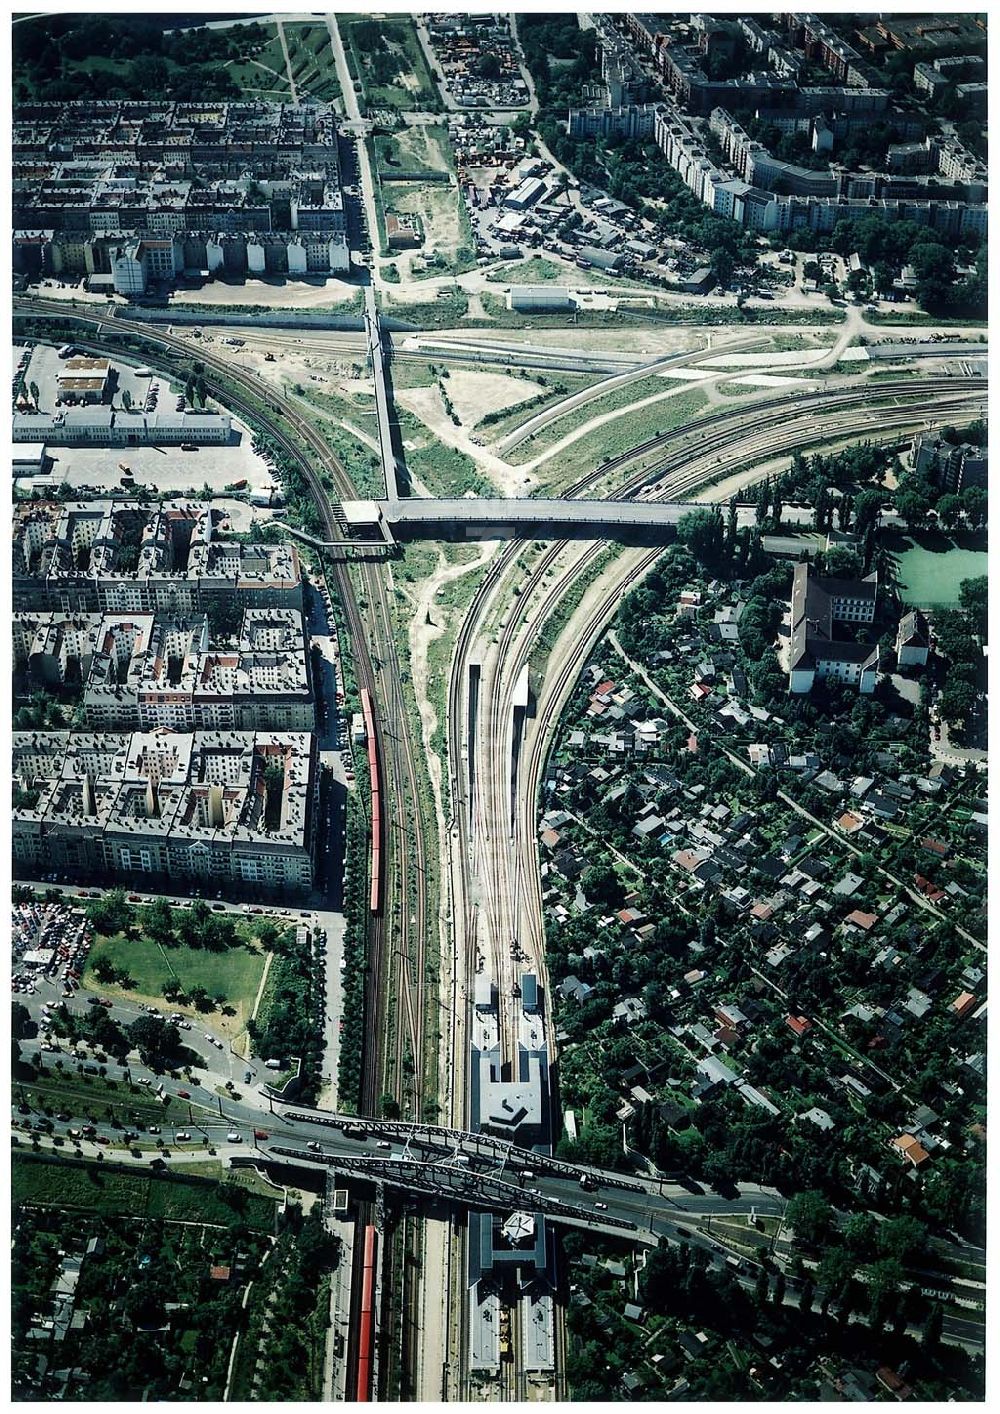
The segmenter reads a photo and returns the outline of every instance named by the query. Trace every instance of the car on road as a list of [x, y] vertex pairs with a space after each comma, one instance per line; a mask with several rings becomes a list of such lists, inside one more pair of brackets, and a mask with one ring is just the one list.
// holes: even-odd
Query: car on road
[[175, 1142], [189, 1142], [191, 1139], [191, 1135], [186, 1131], [182, 1131], [175, 1134]]
[[189, 1091], [180, 1089], [176, 1092], [179, 1099], [180, 1098], [187, 1100], [191, 1098]]
[[260, 1129], [254, 1129], [254, 1138], [261, 1141], [269, 1139], [269, 1133]]
[[320, 1152], [321, 1146], [318, 1141], [314, 1140], [307, 1141], [306, 1147], [313, 1152]]
[[238, 1143], [242, 1142], [242, 1138], [238, 1131], [232, 1130], [227, 1133], [227, 1141], [231, 1143]]
[[246, 1070], [244, 1076], [244, 1083], [250, 1084], [254, 1078], [252, 1070]]
[[148, 1132], [151, 1134], [157, 1135], [161, 1133], [160, 1127], [156, 1125], [149, 1125], [148, 1128]]

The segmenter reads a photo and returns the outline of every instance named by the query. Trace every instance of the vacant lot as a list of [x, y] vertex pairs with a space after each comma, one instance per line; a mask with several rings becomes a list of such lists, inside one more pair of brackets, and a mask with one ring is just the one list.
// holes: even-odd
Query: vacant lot
[[[194, 988], [202, 987], [210, 998], [221, 998], [234, 1015], [213, 1017], [213, 1024], [235, 1034], [243, 1029], [250, 1016], [265, 964], [265, 955], [255, 949], [243, 946], [216, 952], [181, 945], [162, 947], [146, 938], [130, 939], [118, 934], [108, 938], [97, 938], [89, 954], [84, 974], [84, 984], [92, 989], [144, 1001], [162, 1002], [165, 990], [175, 981], [189, 996]], [[126, 987], [101, 981], [95, 973], [95, 966], [102, 961], [128, 972], [132, 985]], [[194, 1008], [180, 1006], [179, 1010], [195, 1015]]]
[[118, 1214], [230, 1226], [241, 1223], [261, 1231], [273, 1231], [275, 1202], [259, 1194], [246, 1193], [238, 1207], [226, 1202], [218, 1183], [190, 1178], [180, 1181], [164, 1176], [118, 1169], [110, 1165], [15, 1154], [12, 1160], [12, 1202], [94, 1211], [107, 1215]]

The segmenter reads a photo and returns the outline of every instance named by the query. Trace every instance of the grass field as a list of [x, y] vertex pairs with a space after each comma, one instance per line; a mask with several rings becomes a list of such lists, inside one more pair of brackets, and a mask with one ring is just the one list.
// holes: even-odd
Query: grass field
[[525, 261], [509, 263], [499, 266], [487, 275], [487, 280], [493, 283], [506, 284], [526, 284], [559, 281], [563, 283], [580, 283], [579, 273], [562, 264], [558, 264], [543, 257], [532, 256]]
[[200, 1182], [190, 1177], [180, 1182], [164, 1176], [128, 1171], [106, 1164], [42, 1158], [38, 1156], [16, 1154], [11, 1158], [12, 1200], [14, 1204], [30, 1204], [90, 1211], [108, 1215], [117, 1214], [229, 1226], [241, 1223], [260, 1231], [273, 1231], [275, 1215], [275, 1200], [246, 1191], [238, 1207], [226, 1201], [218, 1182]]
[[275, 24], [262, 25], [267, 33], [267, 42], [259, 53], [225, 65], [227, 73], [240, 87], [245, 98], [279, 102], [289, 102], [291, 94], [283, 52]]
[[477, 471], [476, 464], [466, 454], [439, 441], [431, 431], [408, 412], [399, 409], [399, 426], [404, 445], [406, 463], [413, 475], [426, 485], [432, 494], [438, 496], [462, 496], [469, 490], [480, 496], [494, 496], [498, 494], [496, 488]]
[[495, 421], [477, 424], [485, 440], [491, 445], [495, 444], [538, 412], [565, 397], [591, 386], [606, 375], [600, 374], [570, 374], [561, 371], [551, 376], [551, 383], [543, 390], [545, 395], [538, 395], [538, 401], [513, 407], [510, 412]]
[[[564, 416], [557, 418], [531, 437], [511, 449], [507, 459], [513, 464], [518, 465], [533, 459], [594, 418], [627, 408], [646, 398], [665, 393], [678, 386], [675, 380], [653, 375], [628, 383], [567, 412]], [[651, 409], [638, 409], [635, 416], [642, 417], [645, 412], [658, 413], [661, 405], [654, 405]], [[668, 400], [662, 406], [667, 416], [674, 400]]]
[[987, 574], [988, 556], [986, 551], [955, 547], [936, 551], [917, 544], [908, 538], [904, 543], [910, 547], [899, 552], [899, 576], [901, 583], [901, 596], [906, 603], [928, 608], [955, 607], [959, 601], [959, 588], [961, 581]]
[[[532, 473], [540, 479], [541, 489], [554, 489], [611, 459], [624, 453], [658, 433], [667, 431], [699, 415], [708, 404], [705, 394], [696, 390], [687, 390], [673, 397], [611, 421], [579, 439], [541, 463]], [[636, 470], [642, 463], [636, 462], [626, 469], [630, 472]]]
[[[83, 977], [84, 985], [92, 989], [139, 1000], [154, 1001], [163, 999], [164, 988], [176, 979], [187, 993], [194, 987], [204, 987], [210, 997], [224, 997], [227, 1005], [233, 1008], [238, 1026], [245, 1026], [253, 1006], [265, 962], [264, 954], [248, 947], [239, 947], [217, 952], [181, 946], [162, 948], [147, 938], [130, 939], [118, 934], [108, 938], [96, 938], [88, 957]], [[95, 976], [94, 967], [101, 959], [127, 970], [135, 985], [126, 989], [116, 984], [101, 981]]]
[[17, 1083], [17, 1092], [36, 1105], [56, 1111], [65, 1110], [75, 1117], [97, 1120], [104, 1118], [109, 1107], [117, 1111], [123, 1122], [134, 1115], [143, 1123], [180, 1122], [187, 1118], [187, 1104], [171, 1098], [166, 1105], [153, 1097], [146, 1087], [131, 1087], [124, 1081], [117, 1081], [98, 1076], [83, 1076], [75, 1071], [76, 1062], [66, 1056], [62, 1073], [50, 1066], [45, 1074], [33, 1082]]

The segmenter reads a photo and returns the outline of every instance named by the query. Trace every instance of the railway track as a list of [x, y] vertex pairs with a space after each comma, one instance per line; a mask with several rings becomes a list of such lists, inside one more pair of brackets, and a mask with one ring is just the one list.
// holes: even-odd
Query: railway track
[[[361, 612], [347, 563], [334, 562], [332, 574], [352, 642], [357, 682], [383, 705], [374, 722], [384, 810], [383, 848], [390, 837], [389, 820], [397, 827], [396, 847], [389, 850], [389, 869], [381, 911], [370, 914], [359, 1111], [375, 1115], [386, 1073], [398, 1102], [418, 1112], [423, 1092], [424, 975], [426, 948], [426, 850], [419, 804], [417, 764], [408, 731], [390, 732], [384, 722], [406, 723], [406, 708], [395, 653], [389, 604], [384, 577], [372, 563], [356, 566], [372, 613], [371, 639]], [[342, 538], [328, 494], [312, 461], [286, 429], [296, 433], [326, 473], [342, 500], [357, 494], [338, 458], [303, 414], [292, 403], [253, 375], [234, 368], [220, 357], [162, 329], [136, 322], [128, 325], [126, 331], [189, 359], [196, 356], [203, 364], [211, 393], [252, 424], [266, 424], [268, 433], [297, 466], [307, 484], [328, 539]], [[78, 339], [79, 344], [100, 347], [102, 334], [120, 336], [123, 326], [103, 315], [85, 315], [51, 302], [32, 301], [26, 308], [23, 301], [15, 312], [94, 325], [94, 340]], [[386, 1037], [388, 1012], [382, 975], [388, 965], [394, 967], [395, 989], [402, 1003], [405, 1029], [393, 1028], [398, 1043], [393, 1054], [379, 1040]], [[394, 948], [387, 916], [392, 897], [401, 900]], [[359, 1239], [372, 1215], [366, 1210], [359, 1216]], [[391, 783], [391, 814], [386, 793], [385, 770]], [[260, 400], [273, 415], [261, 414]]]
[[[639, 581], [663, 551], [657, 548], [624, 557], [635, 561], [575, 635], [576, 651], [567, 653], [545, 692], [546, 708], [539, 707], [516, 795], [522, 818], [511, 822], [510, 842], [515, 845], [514, 878], [506, 866], [490, 878], [489, 896], [500, 901], [500, 911], [488, 926], [494, 959], [501, 968], [506, 956], [504, 937], [510, 918], [516, 919], [515, 931], [542, 979], [546, 976], [534, 823], [537, 791], [551, 730], [585, 655], [616, 610], [622, 594]], [[467, 664], [492, 603], [512, 591], [503, 581], [524, 548], [513, 543], [492, 563], [467, 612], [457, 637], [449, 685], [449, 765], [458, 839], [458, 870], [465, 914], [464, 970], [467, 977], [474, 974], [475, 937], [468, 847], [472, 818], [481, 808], [481, 781], [478, 769], [476, 799], [468, 799], [475, 743], [469, 740], [466, 763], [461, 746]], [[494, 680], [490, 714], [492, 747], [504, 758], [506, 738], [495, 733], [509, 718], [512, 689], [540, 631], [571, 587], [605, 548], [600, 544], [587, 547], [551, 586], [543, 582], [567, 544], [558, 542], [548, 548], [518, 586], [519, 596], [503, 623], [496, 661], [506, 667], [499, 684]], [[627, 478], [617, 493], [624, 498], [644, 492], [655, 499], [678, 498], [742, 461], [762, 459], [758, 437], [722, 464], [711, 460], [721, 442], [730, 440], [734, 414], [726, 413], [650, 440], [575, 482], [567, 494], [581, 496], [599, 480], [644, 454], [698, 435], [698, 456], [681, 451]], [[913, 392], [911, 379], [905, 385], [853, 391], [832, 406], [829, 397], [817, 401], [827, 412], [862, 411], [836, 428], [833, 437], [852, 437], [869, 430], [866, 417], [871, 406]], [[791, 450], [802, 437], [830, 439], [830, 431], [790, 425], [784, 410], [767, 418], [768, 429], [784, 428], [780, 447], [770, 446], [772, 456]], [[509, 662], [523, 610], [543, 585], [547, 609], [523, 637]], [[961, 403], [979, 391], [965, 380], [935, 380], [940, 397]], [[914, 423], [915, 408], [910, 405], [881, 414], [881, 428], [891, 430]], [[500, 834], [499, 822], [508, 818], [505, 790], [494, 791], [493, 833]], [[565, 1352], [566, 1337], [562, 1309], [557, 1304], [554, 1334], [556, 1352]], [[565, 1397], [564, 1360], [557, 1358], [557, 1397]], [[455, 1072], [465, 1058], [453, 1048], [452, 1061]], [[499, 991], [504, 992], [502, 970], [497, 975]], [[702, 434], [710, 422], [715, 430], [707, 437]]]

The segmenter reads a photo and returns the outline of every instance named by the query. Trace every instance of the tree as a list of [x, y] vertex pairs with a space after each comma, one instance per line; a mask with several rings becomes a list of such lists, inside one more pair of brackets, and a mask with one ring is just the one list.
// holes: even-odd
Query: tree
[[871, 1322], [874, 1327], [882, 1326], [898, 1295], [903, 1277], [903, 1272], [899, 1261], [894, 1258], [883, 1258], [865, 1267], [869, 1301], [869, 1313]]
[[987, 516], [987, 492], [982, 488], [973, 486], [965, 489], [961, 494], [962, 506], [971, 527], [977, 529], [986, 524]]
[[586, 897], [593, 904], [602, 904], [608, 907], [620, 907], [624, 894], [622, 886], [614, 870], [609, 864], [601, 863], [587, 866], [581, 877], [581, 886]]
[[883, 1256], [897, 1259], [900, 1263], [904, 1263], [925, 1244], [927, 1233], [925, 1225], [911, 1216], [905, 1215], [889, 1219], [879, 1225], [877, 1235], [877, 1249]]
[[904, 520], [909, 527], [920, 526], [926, 519], [927, 513], [930, 508], [930, 497], [918, 486], [908, 481], [895, 492], [893, 498], [896, 511]]
[[129, 390], [125, 389], [122, 393], [122, 404], [123, 408], [126, 412], [130, 410], [132, 406], [132, 396]]
[[801, 1312], [808, 1313], [811, 1311], [815, 1294], [815, 1286], [812, 1280], [808, 1276], [802, 1281], [800, 1293], [799, 1308]]
[[690, 511], [681, 516], [677, 528], [678, 540], [689, 548], [702, 565], [708, 568], [717, 568], [721, 565], [724, 540], [724, 527], [721, 511], [717, 507]]
[[173, 911], [165, 899], [158, 898], [144, 910], [142, 918], [142, 929], [151, 940], [163, 946], [172, 943], [174, 938], [174, 926]]
[[940, 715], [948, 725], [959, 726], [965, 723], [974, 710], [978, 696], [976, 689], [970, 683], [957, 679], [949, 680], [941, 693], [938, 706]]
[[873, 288], [881, 295], [886, 295], [892, 291], [895, 277], [895, 271], [889, 263], [883, 260], [875, 261], [872, 271]]
[[854, 579], [860, 576], [862, 566], [859, 556], [853, 551], [843, 546], [834, 545], [824, 555], [824, 566], [825, 574], [833, 578]]
[[793, 1230], [797, 1240], [808, 1246], [817, 1246], [828, 1235], [832, 1228], [834, 1213], [832, 1207], [820, 1191], [808, 1190], [794, 1196], [786, 1206], [785, 1221]]
[[959, 604], [971, 620], [980, 639], [985, 639], [987, 630], [988, 598], [988, 580], [986, 576], [980, 576], [975, 578], [961, 581], [959, 589]]
[[943, 1325], [943, 1308], [939, 1302], [933, 1302], [923, 1329], [921, 1343], [924, 1349], [931, 1351], [935, 1350], [940, 1343]]
[[180, 1044], [180, 1033], [176, 1025], [166, 1021], [163, 1017], [147, 1015], [138, 1018], [128, 1026], [128, 1037], [144, 1062], [148, 1064], [157, 1064], [176, 1055]]
[[100, 899], [88, 905], [87, 912], [90, 921], [96, 931], [106, 936], [126, 931], [132, 923], [133, 911], [128, 904], [124, 890], [115, 888]]
[[940, 523], [949, 531], [953, 530], [960, 520], [963, 508], [961, 499], [958, 495], [951, 493], [946, 493], [939, 498], [936, 509]]

